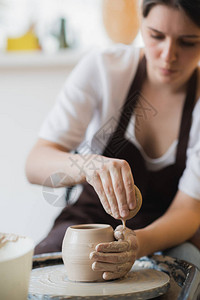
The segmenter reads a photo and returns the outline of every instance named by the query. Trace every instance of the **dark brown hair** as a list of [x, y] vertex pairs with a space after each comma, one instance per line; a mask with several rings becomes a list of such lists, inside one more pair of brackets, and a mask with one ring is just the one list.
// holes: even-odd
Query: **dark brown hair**
[[175, 8], [179, 9], [183, 9], [187, 16], [199, 27], [200, 27], [200, 0], [143, 0], [142, 9], [142, 11], [143, 17], [147, 17], [152, 7], [159, 4], [166, 5]]

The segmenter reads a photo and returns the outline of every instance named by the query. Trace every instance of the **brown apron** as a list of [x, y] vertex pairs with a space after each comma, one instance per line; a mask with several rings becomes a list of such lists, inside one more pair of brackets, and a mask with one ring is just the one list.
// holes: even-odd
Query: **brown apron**
[[[179, 133], [178, 143], [175, 163], [164, 168], [158, 171], [150, 171], [146, 168], [144, 159], [139, 151], [125, 136], [126, 131], [135, 107], [140, 96], [140, 92], [144, 78], [146, 75], [146, 61], [144, 57], [138, 67], [135, 78], [131, 86], [125, 102], [121, 111], [121, 115], [115, 132], [111, 135], [103, 154], [104, 156], [116, 158], [124, 159], [129, 163], [132, 170], [135, 183], [139, 188], [143, 197], [143, 204], [141, 209], [137, 215], [132, 219], [127, 221], [127, 227], [134, 229], [138, 229], [148, 225], [161, 216], [169, 206], [177, 192], [179, 180], [185, 168], [186, 160], [186, 153], [192, 119], [192, 113], [195, 101], [197, 80], [197, 69], [193, 74], [189, 80], [187, 93], [183, 109]], [[52, 229], [48, 235], [35, 249], [35, 254], [47, 252], [52, 252], [61, 251], [62, 241], [67, 227], [74, 224], [93, 223], [105, 223], [109, 224], [114, 228], [122, 222], [113, 218], [105, 212], [93, 187], [84, 182], [82, 192], [77, 202], [73, 205], [66, 206], [61, 213], [56, 219]]]

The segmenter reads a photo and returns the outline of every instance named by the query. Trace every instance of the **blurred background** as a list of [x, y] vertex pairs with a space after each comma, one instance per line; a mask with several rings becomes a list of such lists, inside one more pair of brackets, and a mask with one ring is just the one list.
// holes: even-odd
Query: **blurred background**
[[24, 170], [26, 158], [37, 139], [38, 132], [45, 117], [55, 102], [58, 93], [70, 72], [85, 53], [96, 47], [106, 48], [115, 43], [132, 44], [137, 47], [142, 45], [139, 28], [137, 8], [138, 0], [0, 0], [0, 134], [1, 138], [0, 161], [1, 172], [0, 177], [0, 232], [11, 232], [31, 236], [37, 244], [47, 233], [51, 227], [53, 221], [64, 205], [64, 189], [52, 190], [39, 186], [28, 184]]
[[[94, 44], [99, 45], [106, 43], [106, 36], [104, 35], [101, 17], [101, 0], [34, 0], [0, 0], [0, 49], [5, 50], [8, 46], [8, 50], [14, 50], [14, 41], [11, 42], [9, 38], [16, 38], [32, 32], [38, 40], [38, 45], [43, 51], [50, 52], [54, 52], [60, 48], [75, 47], [79, 47], [84, 48]], [[30, 37], [26, 36], [27, 40], [24, 40], [24, 44], [21, 44], [21, 50], [25, 49], [28, 45], [24, 45], [28, 39], [30, 44]], [[32, 48], [37, 48], [37, 43], [35, 40], [35, 46], [32, 41]], [[19, 43], [15, 43], [15, 50], [20, 47]]]

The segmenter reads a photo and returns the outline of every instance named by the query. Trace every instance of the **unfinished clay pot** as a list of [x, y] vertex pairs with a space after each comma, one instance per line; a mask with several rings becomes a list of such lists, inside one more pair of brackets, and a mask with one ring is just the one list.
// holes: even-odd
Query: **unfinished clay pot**
[[67, 229], [63, 240], [62, 249], [62, 256], [64, 263], [66, 267], [68, 279], [72, 281], [83, 281], [87, 282], [92, 281], [103, 281], [102, 274], [103, 276], [103, 272], [97, 271], [92, 271], [92, 265], [93, 261], [89, 257], [90, 253], [95, 250], [96, 245], [102, 242], [112, 242], [114, 239], [114, 233], [112, 228], [110, 225], [102, 224], [85, 224], [83, 225], [77, 225], [71, 226]]

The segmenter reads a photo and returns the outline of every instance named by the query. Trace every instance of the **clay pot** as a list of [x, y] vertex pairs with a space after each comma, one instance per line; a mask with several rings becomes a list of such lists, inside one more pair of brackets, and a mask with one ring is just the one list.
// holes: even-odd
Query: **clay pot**
[[118, 43], [131, 44], [135, 38], [139, 30], [139, 7], [138, 0], [103, 0], [103, 20], [104, 26], [108, 35], [112, 41]]
[[32, 267], [32, 259], [34, 247], [34, 243], [30, 238], [17, 235], [13, 234], [0, 233], [0, 299], [13, 300], [26, 300], [28, 295], [28, 290], [30, 274]]
[[92, 265], [93, 261], [89, 257], [90, 253], [95, 250], [96, 245], [102, 242], [110, 242], [114, 240], [114, 235], [112, 227], [110, 225], [102, 224], [87, 224], [83, 225], [76, 225], [72, 226], [67, 229], [63, 240], [62, 249], [62, 256], [64, 263], [66, 267], [68, 279], [74, 281], [103, 281], [102, 274], [103, 276], [103, 272], [95, 271], [92, 270]]

